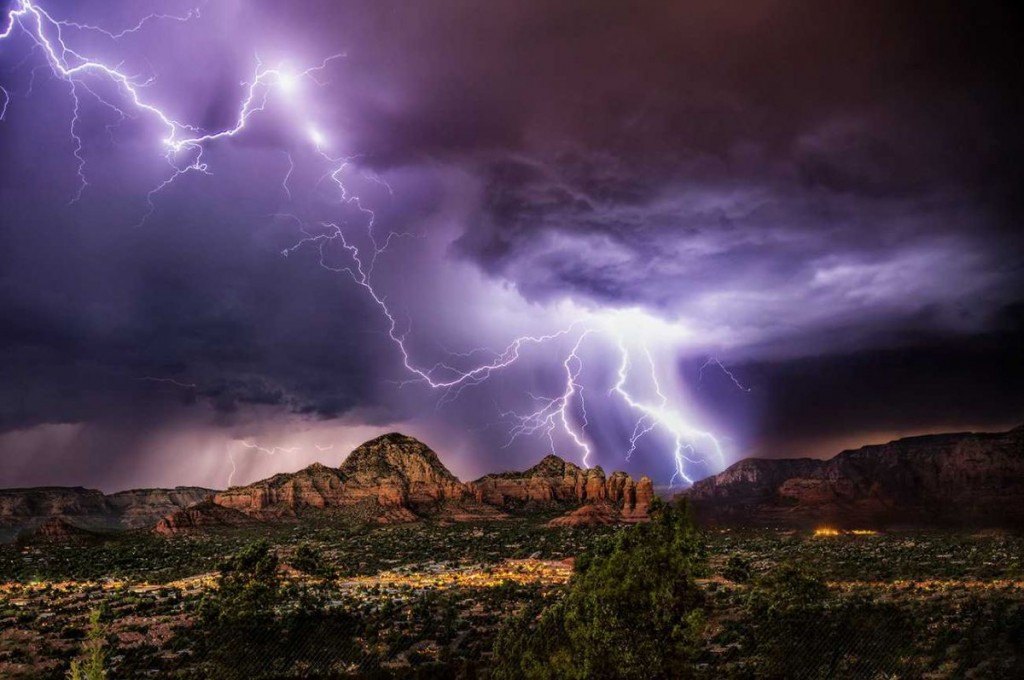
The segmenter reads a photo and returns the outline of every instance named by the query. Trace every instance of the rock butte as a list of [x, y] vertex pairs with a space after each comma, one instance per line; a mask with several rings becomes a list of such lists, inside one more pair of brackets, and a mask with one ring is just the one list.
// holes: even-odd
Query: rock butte
[[[570, 511], [554, 524], [633, 522], [645, 520], [654, 487], [647, 476], [636, 482], [624, 472], [617, 472], [607, 479], [601, 467], [584, 470], [551, 454], [529, 470], [491, 475], [464, 484], [445, 467], [433, 450], [414, 438], [392, 432], [365, 443], [353, 451], [337, 469], [317, 463], [295, 473], [279, 474], [259, 482], [214, 493], [206, 503], [177, 511], [158, 525], [157, 531], [168, 534], [222, 525], [238, 525], [237, 517], [222, 513], [226, 509], [258, 521], [287, 521], [312, 514], [334, 514], [383, 523], [407, 522], [425, 518], [454, 521], [496, 520], [509, 518], [509, 513], [561, 509]], [[578, 514], [573, 511], [584, 505], [600, 506], [599, 512]]]
[[[336, 468], [317, 463], [304, 469], [221, 491], [191, 487], [133, 490], [109, 495], [75, 486], [0, 490], [0, 541], [19, 536], [49, 540], [80, 538], [97, 531], [147, 528], [165, 535], [288, 521], [314, 516], [382, 523], [410, 522], [425, 519], [445, 522], [497, 520], [534, 512], [558, 513], [551, 526], [643, 522], [655, 492], [648, 476], [635, 480], [622, 471], [608, 475], [599, 467], [584, 469], [550, 454], [528, 470], [490, 474], [470, 482], [461, 482], [443, 465], [434, 451], [414, 438], [392, 432], [362, 444]], [[1024, 431], [1023, 427], [1003, 433], [965, 433], [916, 437], [844, 452], [831, 459], [746, 459], [684, 491], [702, 521], [709, 524], [794, 527], [881, 528], [943, 526], [1024, 526]]]

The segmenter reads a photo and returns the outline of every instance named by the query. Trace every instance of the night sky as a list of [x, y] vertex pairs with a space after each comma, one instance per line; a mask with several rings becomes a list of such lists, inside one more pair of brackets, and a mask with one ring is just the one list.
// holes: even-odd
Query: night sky
[[685, 485], [746, 456], [830, 456], [844, 448], [917, 433], [1014, 427], [1024, 421], [1024, 137], [1023, 28], [1006, 3], [814, 2], [295, 1], [144, 2], [9, 0], [0, 3], [0, 444], [0, 486], [79, 485], [101, 488], [243, 483], [319, 460], [336, 466], [353, 446], [384, 431], [399, 430], [426, 440], [461, 479], [528, 466], [552, 450], [570, 460]]

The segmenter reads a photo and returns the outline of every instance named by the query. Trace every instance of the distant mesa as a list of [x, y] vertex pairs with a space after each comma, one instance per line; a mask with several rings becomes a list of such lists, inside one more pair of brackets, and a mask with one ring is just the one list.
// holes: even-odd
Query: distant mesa
[[552, 521], [551, 525], [604, 524], [641, 521], [647, 518], [647, 506], [654, 497], [652, 481], [644, 475], [637, 483], [626, 472], [616, 471], [608, 478], [600, 466], [584, 469], [553, 455], [548, 455], [536, 465], [522, 472], [509, 472], [487, 475], [469, 484], [478, 501], [512, 510], [528, 511], [573, 506], [566, 514]]
[[1004, 433], [960, 433], [912, 437], [843, 452], [830, 459], [744, 459], [717, 475], [698, 482], [684, 493], [694, 505], [698, 519], [713, 525], [775, 526], [812, 529], [823, 526], [846, 529], [949, 527], [1024, 527], [1024, 426]]
[[337, 469], [317, 463], [295, 473], [279, 474], [243, 487], [235, 487], [213, 495], [212, 502], [264, 521], [293, 520], [310, 515], [338, 515], [353, 519], [383, 523], [413, 522], [426, 517], [447, 518], [457, 522], [475, 519], [500, 519], [505, 515], [494, 508], [476, 502], [469, 490], [442, 464], [434, 451], [416, 439], [396, 433], [390, 433], [367, 442], [354, 450]]
[[583, 505], [549, 521], [548, 526], [608, 525], [618, 524], [622, 521], [621, 516], [612, 504], [600, 502]]

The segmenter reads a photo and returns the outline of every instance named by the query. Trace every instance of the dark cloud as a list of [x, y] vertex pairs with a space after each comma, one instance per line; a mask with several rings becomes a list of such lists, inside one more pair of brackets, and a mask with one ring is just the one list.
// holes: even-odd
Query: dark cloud
[[[540, 360], [447, 403], [409, 384], [379, 308], [346, 272], [352, 254], [339, 241], [311, 242], [283, 257], [281, 251], [340, 225], [364, 254], [372, 249], [362, 205], [344, 205], [308, 139], [313, 120], [331, 157], [352, 156], [344, 181], [374, 209], [378, 234], [401, 233], [372, 273], [419, 365], [473, 362], [451, 353], [505, 345], [515, 334], [545, 330], [565, 299], [586, 310], [639, 307], [684, 325], [697, 336], [681, 357], [686, 382], [708, 354], [721, 357], [756, 385], [749, 395], [711, 377], [694, 394], [705, 415], [733, 437], [736, 451], [775, 455], [873, 433], [1012, 423], [1023, 407], [1015, 358], [1024, 287], [1020, 158], [1024, 149], [1018, 18], [999, 4], [785, 1], [672, 3], [396, 1], [225, 2], [203, 7], [203, 20], [116, 44], [92, 39], [92, 51], [157, 77], [146, 93], [181, 119], [212, 127], [228, 125], [258, 53], [265, 63], [301, 67], [341, 53], [292, 99], [274, 98], [243, 136], [210, 144], [203, 157], [213, 175], [187, 174], [147, 204], [147, 193], [168, 175], [155, 140], [164, 131], [146, 116], [124, 121], [86, 96], [79, 128], [90, 186], [73, 206], [77, 183], [67, 86], [26, 61], [27, 41], [0, 44], [0, 82], [12, 95], [0, 142], [0, 428], [14, 434], [54, 423], [84, 424], [89, 434], [57, 439], [105, 461], [140, 459], [170, 430], [254, 428], [256, 422], [407, 423], [463, 452], [466, 472], [483, 472], [539, 445], [529, 441], [506, 451], [505, 401], [516, 395], [557, 391], [562, 373]], [[613, 466], [632, 425], [614, 409], [593, 404], [593, 434]], [[58, 15], [129, 25], [141, 10], [133, 5], [101, 9], [54, 2]], [[595, 350], [592, 362], [613, 371], [615, 361]]]

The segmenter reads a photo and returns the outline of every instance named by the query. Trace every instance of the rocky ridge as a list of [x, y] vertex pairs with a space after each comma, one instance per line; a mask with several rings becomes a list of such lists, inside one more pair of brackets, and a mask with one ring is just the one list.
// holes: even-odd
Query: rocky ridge
[[211, 497], [196, 504], [176, 511], [159, 520], [153, 529], [155, 533], [166, 536], [207, 531], [219, 529], [226, 529], [258, 525], [259, 521], [240, 511], [216, 504]]
[[554, 525], [635, 522], [646, 518], [648, 504], [655, 494], [649, 477], [635, 481], [622, 471], [607, 476], [600, 467], [584, 469], [551, 454], [526, 471], [488, 475], [473, 482], [463, 483], [444, 466], [435, 452], [420, 441], [398, 433], [389, 433], [368, 441], [351, 452], [336, 468], [318, 462], [294, 473], [282, 473], [250, 484], [219, 491], [187, 488], [126, 491], [106, 496], [98, 491], [78, 488], [54, 488], [0, 491], [0, 518], [19, 531], [30, 530], [51, 518], [73, 519], [71, 526], [87, 529], [120, 529], [148, 527], [162, 536], [258, 525], [265, 522], [295, 522], [309, 517], [382, 523], [410, 522], [425, 519], [447, 522], [507, 519], [511, 514], [538, 511], [561, 511]]
[[[505, 519], [512, 513], [562, 509], [565, 513], [554, 524], [610, 523], [643, 521], [654, 490], [649, 477], [636, 482], [622, 471], [607, 477], [601, 468], [583, 469], [550, 454], [529, 470], [488, 475], [473, 482], [463, 483], [444, 466], [435, 452], [420, 441], [398, 433], [390, 433], [368, 441], [350, 453], [337, 469], [318, 463], [294, 473], [281, 474], [247, 485], [215, 493], [209, 501], [215, 506], [237, 512], [256, 521], [290, 521], [306, 516], [334, 515], [380, 523], [409, 522], [427, 518], [438, 521], [472, 521]], [[208, 506], [197, 518], [181, 512], [160, 525], [158, 532], [166, 534], [186, 532], [230, 524], [230, 518], [217, 517]], [[588, 511], [575, 512], [584, 507], [594, 508]]]
[[418, 440], [398, 433], [390, 433], [371, 440], [352, 451], [338, 469], [317, 463], [295, 473], [285, 473], [241, 487], [235, 487], [214, 495], [211, 502], [261, 520], [294, 519], [312, 512], [343, 515], [385, 523], [414, 521], [423, 516], [448, 516], [454, 519], [499, 518], [502, 513], [476, 502], [469, 490], [440, 461], [435, 452]]
[[21, 538], [33, 542], [58, 542], [62, 543], [84, 541], [97, 538], [97, 533], [78, 526], [61, 517], [56, 516], [49, 519], [31, 531], [22, 534]]
[[0, 540], [10, 540], [22, 533], [30, 532], [54, 517], [71, 521], [75, 526], [88, 530], [120, 530], [150, 527], [162, 517], [178, 509], [189, 506], [212, 494], [213, 490], [197, 487], [178, 487], [171, 489], [139, 489], [106, 495], [97, 490], [80, 487], [36, 487], [0, 490]]
[[697, 482], [686, 493], [702, 520], [714, 524], [808, 527], [828, 524], [842, 528], [876, 528], [932, 526], [1024, 526], [1024, 426], [1004, 433], [961, 433], [912, 437], [843, 452], [830, 459], [747, 459], [710, 478]]
[[600, 466], [584, 469], [553, 455], [548, 455], [534, 466], [522, 472], [509, 472], [487, 475], [469, 484], [475, 498], [480, 502], [510, 509], [528, 510], [580, 505], [552, 521], [552, 525], [601, 524], [642, 521], [647, 515], [647, 507], [654, 496], [652, 480], [645, 476], [635, 482], [626, 472], [616, 471], [607, 477]]
[[[212, 496], [211, 503], [261, 521], [292, 520], [311, 515], [338, 515], [346, 518], [383, 523], [406, 522], [426, 518], [442, 521], [466, 521], [508, 518], [508, 512], [558, 508], [573, 509], [588, 503], [606, 506], [600, 513], [567, 517], [563, 523], [605, 523], [609, 521], [638, 521], [646, 517], [646, 508], [654, 492], [648, 477], [637, 482], [623, 471], [606, 478], [600, 467], [586, 470], [550, 455], [529, 470], [489, 475], [468, 483], [460, 481], [422, 441], [393, 431], [361, 444], [336, 468], [317, 463], [296, 472], [276, 475], [244, 486], [236, 486]], [[161, 534], [188, 532], [219, 524], [213, 517], [197, 522], [180, 515], [175, 520], [170, 518], [158, 528]]]

